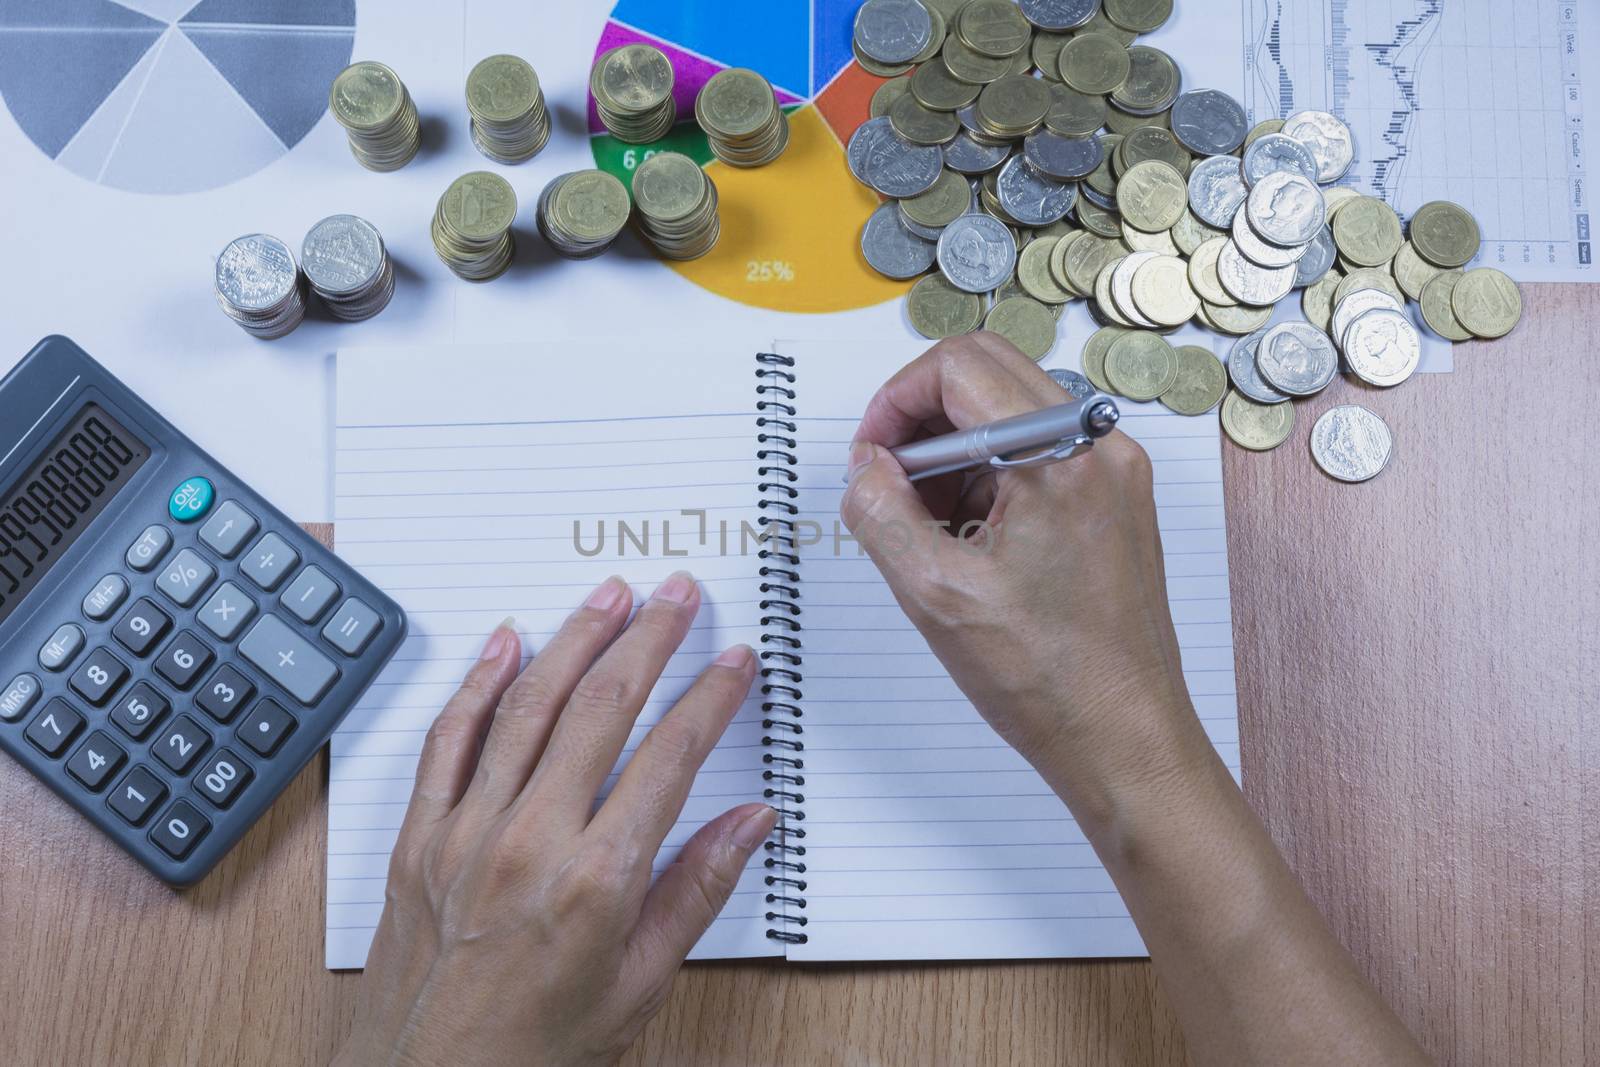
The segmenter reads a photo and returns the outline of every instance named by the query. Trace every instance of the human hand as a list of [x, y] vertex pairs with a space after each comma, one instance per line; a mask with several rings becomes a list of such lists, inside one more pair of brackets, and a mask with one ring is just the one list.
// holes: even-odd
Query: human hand
[[652, 860], [684, 806], [694, 776], [745, 698], [756, 675], [755, 657], [746, 646], [725, 651], [648, 735], [597, 812], [592, 804], [661, 672], [688, 632], [701, 598], [691, 576], [669, 577], [628, 625], [632, 594], [618, 577], [599, 586], [520, 676], [520, 642], [509, 625], [496, 630], [462, 685], [435, 722], [423, 747], [413, 795], [393, 853], [384, 909], [363, 979], [356, 1024], [340, 1063], [604, 1064], [615, 1061], [664, 1003], [679, 965], [727, 901], [750, 856], [771, 832], [777, 812], [761, 803], [738, 806], [700, 829], [652, 886]]
[[[1168, 604], [1149, 459], [1139, 445], [1119, 431], [1102, 440], [1085, 456], [1049, 466], [939, 478], [913, 485], [888, 450], [912, 441], [1066, 402], [1065, 393], [1043, 370], [998, 336], [982, 333], [943, 342], [895, 375], [872, 400], [852, 446], [850, 483], [842, 504], [842, 519], [873, 557], [902, 605], [961, 688], [998, 732], [1036, 766], [1077, 809], [1106, 801], [1089, 795], [1096, 780], [1153, 767], [1151, 744], [1172, 748], [1173, 732], [1207, 747], [1189, 703]], [[939, 520], [956, 530], [928, 536], [923, 527]], [[965, 542], [957, 534], [968, 522], [980, 523]]]

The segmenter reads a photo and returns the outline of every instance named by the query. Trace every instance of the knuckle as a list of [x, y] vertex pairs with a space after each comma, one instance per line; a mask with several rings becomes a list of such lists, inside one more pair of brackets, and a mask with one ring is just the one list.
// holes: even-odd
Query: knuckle
[[507, 713], [551, 712], [561, 704], [562, 697], [552, 680], [541, 671], [529, 670], [517, 679], [506, 692], [497, 711], [497, 716]]
[[441, 754], [453, 751], [475, 739], [476, 725], [463, 707], [453, 700], [435, 719], [428, 729], [424, 741], [424, 758], [432, 754]]
[[683, 715], [674, 715], [665, 719], [650, 731], [641, 746], [648, 751], [649, 758], [654, 762], [659, 762], [673, 769], [679, 769], [692, 765], [698, 765], [700, 749], [703, 741], [703, 734], [700, 728]]
[[595, 669], [588, 674], [578, 683], [573, 696], [573, 702], [605, 712], [621, 711], [629, 702], [635, 690], [635, 683], [631, 678], [611, 670]]

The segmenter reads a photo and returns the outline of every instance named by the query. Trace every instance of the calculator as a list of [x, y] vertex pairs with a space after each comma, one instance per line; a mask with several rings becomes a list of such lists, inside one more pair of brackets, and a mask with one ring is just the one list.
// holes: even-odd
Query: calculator
[[224, 468], [70, 340], [54, 336], [41, 342], [0, 384], [0, 715], [0, 746], [164, 882], [181, 888], [196, 883], [222, 858], [317, 752], [401, 644], [407, 621], [396, 604]]

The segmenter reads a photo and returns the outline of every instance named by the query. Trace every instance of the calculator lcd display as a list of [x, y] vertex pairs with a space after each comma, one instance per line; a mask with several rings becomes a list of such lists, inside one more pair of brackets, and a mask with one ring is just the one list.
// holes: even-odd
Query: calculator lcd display
[[8, 618], [151, 456], [151, 449], [97, 405], [87, 404], [30, 467], [0, 494], [0, 625]]

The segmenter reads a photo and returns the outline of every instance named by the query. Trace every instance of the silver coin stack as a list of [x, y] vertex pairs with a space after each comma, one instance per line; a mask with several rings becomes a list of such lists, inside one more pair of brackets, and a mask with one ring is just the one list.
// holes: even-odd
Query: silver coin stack
[[226, 247], [217, 260], [214, 285], [217, 301], [225, 314], [247, 332], [263, 340], [272, 340], [292, 332], [303, 320], [306, 310], [306, 281], [297, 266], [291, 249], [279, 239], [262, 233], [238, 238]]
[[379, 231], [367, 221], [352, 215], [336, 215], [320, 221], [308, 234], [302, 248], [301, 263], [312, 290], [323, 302], [332, 316], [345, 321], [362, 321], [374, 317], [389, 304], [395, 289], [394, 265]]
[[381, 63], [362, 61], [347, 68], [336, 79], [331, 91], [330, 106], [335, 117], [346, 130], [352, 154], [362, 166], [374, 171], [389, 172], [403, 168], [418, 154], [421, 145], [419, 117], [414, 103], [405, 85], [391, 69]]
[[549, 142], [552, 126], [537, 72], [519, 57], [499, 55], [487, 58], [474, 69], [468, 80], [467, 100], [474, 143], [485, 156], [497, 162], [510, 165], [524, 162], [538, 154]]

